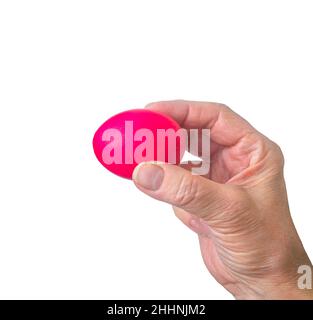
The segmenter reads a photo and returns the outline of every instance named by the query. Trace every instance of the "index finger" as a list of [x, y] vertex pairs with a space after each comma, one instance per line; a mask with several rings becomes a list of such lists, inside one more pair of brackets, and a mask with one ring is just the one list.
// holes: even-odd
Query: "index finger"
[[174, 100], [172, 101], [166, 101], [154, 102], [147, 105], [146, 108], [163, 113], [169, 116], [179, 123], [181, 127], [188, 129], [196, 128], [195, 129], [205, 128], [210, 129], [211, 138], [215, 143], [226, 146], [230, 146], [235, 144], [244, 136], [252, 132], [258, 132], [245, 120], [228, 107], [222, 104], [211, 102], [185, 101], [186, 100]]

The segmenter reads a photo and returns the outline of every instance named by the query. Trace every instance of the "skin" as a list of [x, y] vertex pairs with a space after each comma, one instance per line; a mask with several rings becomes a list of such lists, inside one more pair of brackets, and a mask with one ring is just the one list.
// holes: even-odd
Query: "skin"
[[198, 234], [201, 251], [205, 265], [214, 278], [237, 299], [313, 299], [313, 290], [300, 290], [297, 285], [297, 279], [301, 276], [297, 272], [299, 265], [312, 265], [304, 249], [291, 218], [283, 173], [284, 160], [281, 150], [276, 144], [260, 133], [227, 106], [216, 103], [181, 101], [164, 101], [150, 104], [146, 108], [167, 114], [175, 120], [184, 128], [207, 128], [211, 130], [211, 163], [209, 172], [206, 176], [192, 175], [189, 165], [182, 166], [160, 163], [143, 163], [136, 167], [133, 176], [134, 184], [143, 192], [151, 197], [171, 204], [177, 217], [187, 226]]

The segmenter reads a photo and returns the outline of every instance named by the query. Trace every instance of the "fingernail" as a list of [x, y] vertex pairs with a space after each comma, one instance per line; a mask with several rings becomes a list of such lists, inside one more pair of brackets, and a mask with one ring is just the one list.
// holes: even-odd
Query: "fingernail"
[[153, 163], [140, 163], [135, 169], [132, 176], [133, 180], [140, 186], [146, 189], [150, 190], [155, 191], [159, 189], [162, 183], [164, 176], [164, 171], [162, 167], [156, 162], [151, 162]]

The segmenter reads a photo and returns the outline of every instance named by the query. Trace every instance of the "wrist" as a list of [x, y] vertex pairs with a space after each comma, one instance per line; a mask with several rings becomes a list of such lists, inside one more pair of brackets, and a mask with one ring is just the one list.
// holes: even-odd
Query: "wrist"
[[310, 288], [303, 288], [299, 287], [298, 283], [298, 279], [293, 279], [293, 281], [292, 282], [284, 283], [279, 284], [275, 286], [270, 286], [266, 288], [264, 290], [262, 299], [267, 300], [313, 300], [313, 292], [312, 287]]
[[293, 272], [285, 273], [281, 273], [280, 275], [270, 276], [268, 278], [260, 279], [255, 283], [247, 288], [247, 287], [242, 290], [240, 290], [241, 294], [239, 295], [235, 295], [235, 299], [254, 300], [313, 300], [313, 286], [312, 279], [313, 269], [312, 265], [309, 261], [308, 264], [300, 265], [308, 271], [305, 273], [298, 273], [298, 266]]
[[235, 299], [240, 300], [313, 300], [313, 289], [303, 289], [299, 288], [296, 280], [294, 284], [288, 283], [282, 283], [279, 285], [264, 285], [264, 282], [262, 282], [262, 287], [260, 284], [256, 284], [253, 286], [245, 286], [238, 290], [229, 290], [234, 294]]
[[[292, 259], [283, 259], [281, 260], [285, 260], [284, 267], [273, 267], [270, 273], [268, 273], [262, 277], [251, 279], [246, 279], [246, 281], [241, 282], [241, 285], [234, 291], [239, 294], [234, 294], [236, 299], [253, 300], [313, 300], [313, 266], [302, 246], [302, 250], [297, 251], [298, 254], [294, 254]], [[289, 264], [285, 261], [289, 260]]]

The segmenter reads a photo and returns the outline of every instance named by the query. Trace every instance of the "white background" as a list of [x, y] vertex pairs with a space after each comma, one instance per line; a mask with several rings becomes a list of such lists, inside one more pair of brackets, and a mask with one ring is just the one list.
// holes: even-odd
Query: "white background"
[[312, 1], [207, 1], [160, 0], [104, 1], [12, 1], [0, 2], [0, 246], [0, 298], [66, 298], [77, 299], [140, 298], [233, 299], [210, 275], [202, 262], [196, 236], [175, 218], [169, 206], [149, 198], [139, 192], [130, 181], [120, 179], [104, 169], [95, 158], [92, 148], [93, 134], [100, 124], [115, 113], [157, 100], [182, 98], [186, 99], [224, 102], [247, 119], [258, 129], [281, 145], [286, 159], [286, 177], [292, 214], [307, 251], [313, 258], [312, 150], [313, 66], [312, 29]]

